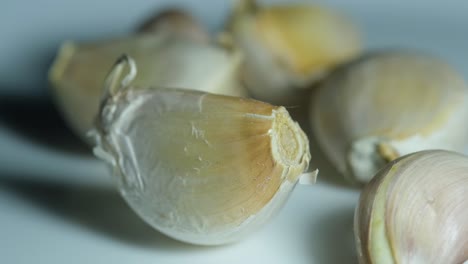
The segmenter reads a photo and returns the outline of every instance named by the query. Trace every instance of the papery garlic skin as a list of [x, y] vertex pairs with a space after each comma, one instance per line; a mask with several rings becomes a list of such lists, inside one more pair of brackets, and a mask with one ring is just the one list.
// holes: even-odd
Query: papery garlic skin
[[50, 70], [49, 76], [55, 100], [65, 119], [77, 134], [85, 138], [86, 133], [92, 126], [93, 121], [97, 114], [99, 102], [102, 96], [102, 88], [106, 75], [118, 56], [124, 53], [131, 55], [137, 62], [139, 66], [139, 73], [135, 81], [135, 85], [186, 88], [220, 94], [239, 96], [245, 95], [245, 91], [238, 78], [238, 70], [242, 57], [237, 51], [225, 49], [213, 44], [194, 41], [165, 34], [141, 34], [125, 38], [86, 44], [80, 44], [69, 42], [63, 44], [55, 61]]
[[401, 264], [436, 263], [462, 263], [468, 260], [468, 193], [468, 157], [454, 152], [431, 150], [407, 155], [392, 162], [385, 166], [363, 190], [355, 218], [355, 232], [360, 264], [397, 263]]
[[297, 124], [291, 120], [287, 111], [283, 108], [252, 100], [178, 89], [138, 88], [132, 86], [122, 88], [104, 101], [97, 125], [97, 145], [93, 151], [109, 163], [113, 170], [123, 197], [138, 214], [153, 227], [170, 237], [193, 244], [210, 245], [224, 244], [239, 240], [263, 224], [282, 207], [296, 183], [300, 174], [307, 169], [310, 156], [307, 137]]
[[245, 68], [243, 72], [246, 84], [253, 97], [270, 102], [282, 104], [292, 104], [300, 102], [306, 93], [306, 89], [337, 65], [347, 61], [359, 54], [361, 50], [361, 39], [359, 31], [352, 21], [339, 13], [319, 6], [298, 4], [294, 5], [259, 6], [252, 0], [239, 1], [228, 26], [236, 42], [245, 54]]
[[339, 171], [353, 181], [360, 183], [367, 183], [377, 171], [388, 162], [402, 155], [426, 149], [441, 149], [463, 151], [467, 144], [468, 126], [464, 120], [468, 120], [468, 89], [461, 75], [443, 61], [427, 56], [402, 52], [385, 52], [365, 57], [339, 70], [327, 78], [312, 99], [311, 108], [311, 123], [316, 137], [325, 153]]

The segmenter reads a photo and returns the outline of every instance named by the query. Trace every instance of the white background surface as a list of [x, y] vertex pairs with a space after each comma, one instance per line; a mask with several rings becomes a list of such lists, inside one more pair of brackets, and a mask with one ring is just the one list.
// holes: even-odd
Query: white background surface
[[[46, 88], [46, 71], [60, 42], [66, 39], [89, 40], [121, 35], [132, 30], [150, 13], [165, 6], [183, 6], [190, 10], [213, 31], [220, 28], [230, 6], [230, 1], [128, 1], [94, 0], [64, 1], [55, 0], [27, 1], [0, 0], [0, 263], [250, 263], [317, 263], [321, 264], [356, 263], [352, 229], [353, 211], [360, 193], [335, 181], [337, 177], [317, 151], [313, 150], [313, 166], [321, 167], [320, 182], [313, 186], [298, 186], [283, 211], [264, 228], [238, 244], [212, 248], [190, 246], [169, 239], [148, 227], [132, 213], [113, 189], [103, 165], [88, 154], [63, 125], [48, 100]], [[371, 49], [408, 47], [428, 52], [446, 59], [468, 77], [468, 1], [374, 1], [324, 0], [319, 2], [339, 8], [353, 16], [364, 30], [367, 47]]]

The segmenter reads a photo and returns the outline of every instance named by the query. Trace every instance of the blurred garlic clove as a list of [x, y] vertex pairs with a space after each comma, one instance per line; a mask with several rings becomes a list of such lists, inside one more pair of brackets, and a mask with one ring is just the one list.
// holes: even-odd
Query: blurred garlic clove
[[367, 183], [376, 172], [388, 162], [400, 156], [426, 149], [441, 149], [462, 151], [468, 140], [468, 90], [461, 75], [443, 61], [427, 56], [402, 52], [386, 52], [365, 57], [338, 70], [323, 83], [313, 98], [311, 120], [314, 133], [326, 155], [339, 171], [352, 180], [361, 183]]
[[192, 40], [206, 43], [210, 42], [210, 36], [209, 32], [205, 29], [199, 21], [188, 13], [181, 10], [175, 9], [169, 9], [155, 15], [151, 17], [147, 20], [138, 28], [138, 32], [145, 33], [164, 34], [168, 34], [173, 35], [177, 37], [187, 38]]
[[228, 27], [237, 43], [245, 53], [245, 64], [244, 79], [249, 90], [254, 97], [266, 101], [283, 104], [292, 104], [300, 102], [312, 84], [324, 75], [332, 68], [358, 55], [361, 50], [361, 41], [360, 34], [353, 22], [343, 15], [335, 11], [318, 6], [301, 4], [274, 6], [258, 6], [254, 0], [239, 0]]
[[385, 166], [363, 190], [355, 217], [355, 233], [359, 259], [361, 264], [399, 263], [403, 264], [426, 263], [463, 263], [468, 261], [468, 198], [468, 157], [453, 152], [432, 150], [415, 153], [398, 159]]
[[186, 39], [175, 38], [164, 34], [140, 34], [125, 38], [86, 44], [80, 44], [69, 42], [63, 44], [49, 73], [49, 77], [56, 103], [70, 125], [76, 133], [84, 138], [88, 130], [92, 127], [92, 123], [97, 113], [103, 83], [108, 70], [122, 53], [126, 53], [132, 56], [137, 62], [139, 66], [139, 74], [134, 82], [138, 85], [149, 86], [183, 88], [189, 87], [195, 90], [200, 90], [213, 93], [237, 96], [243, 96], [246, 92], [239, 80], [238, 69], [242, 59], [239, 51], [225, 48], [212, 44], [193, 41]]
[[[310, 158], [308, 139], [297, 123], [293, 122], [284, 108], [253, 100], [178, 89], [139, 88], [130, 83], [136, 72], [136, 67], [130, 58], [124, 57], [115, 66], [109, 77], [107, 92], [97, 122], [95, 154], [108, 162], [113, 169], [122, 195], [134, 210], [153, 227], [171, 237], [188, 243], [210, 245], [229, 243], [238, 240], [263, 224], [282, 207], [296, 183], [300, 174], [307, 169]], [[131, 66], [129, 75], [124, 77], [119, 87], [118, 82], [127, 63]]]

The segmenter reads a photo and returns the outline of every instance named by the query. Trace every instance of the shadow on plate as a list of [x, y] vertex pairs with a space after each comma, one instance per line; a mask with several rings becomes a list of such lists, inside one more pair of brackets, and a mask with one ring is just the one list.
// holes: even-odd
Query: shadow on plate
[[310, 249], [314, 260], [321, 264], [336, 264], [341, 263], [354, 264], [358, 263], [357, 255], [354, 240], [353, 228], [354, 208], [345, 208], [345, 209], [333, 212], [322, 216], [316, 220], [316, 224], [310, 236], [316, 240], [317, 237], [322, 238], [320, 243], [314, 242], [315, 247]]
[[49, 100], [17, 97], [6, 98], [0, 98], [0, 122], [15, 133], [27, 140], [36, 144], [42, 145], [62, 152], [85, 155], [91, 155], [91, 151], [89, 147], [70, 130], [54, 107], [53, 103]]
[[206, 249], [209, 247], [195, 246], [176, 241], [153, 229], [137, 216], [127, 205], [117, 192], [109, 188], [85, 186], [76, 187], [17, 181], [0, 181], [1, 184], [13, 192], [28, 200], [33, 204], [65, 220], [126, 243], [147, 248], [161, 249], [167, 251], [184, 251]]

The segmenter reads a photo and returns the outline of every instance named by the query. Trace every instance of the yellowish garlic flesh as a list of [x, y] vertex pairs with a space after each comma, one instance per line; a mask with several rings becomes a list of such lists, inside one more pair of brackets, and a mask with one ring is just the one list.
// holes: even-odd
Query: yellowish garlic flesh
[[254, 97], [264, 100], [277, 103], [295, 103], [304, 96], [304, 88], [309, 88], [312, 83], [320, 78], [337, 65], [347, 61], [359, 54], [361, 50], [360, 34], [352, 21], [336, 11], [319, 6], [298, 4], [294, 5], [258, 6], [253, 0], [238, 1], [238, 5], [232, 16], [229, 26], [234, 38], [246, 55], [244, 76], [247, 86]]
[[402, 157], [390, 163], [377, 173], [376, 177], [363, 189], [355, 218], [355, 233], [359, 259], [361, 264], [370, 264], [393, 263], [403, 264], [450, 263], [459, 264], [468, 262], [468, 194], [468, 157], [454, 152], [435, 150], [419, 152]]
[[[189, 243], [207, 245], [224, 244], [239, 240], [266, 222], [281, 208], [298, 180], [299, 175], [307, 169], [310, 158], [308, 139], [297, 123], [292, 121], [286, 109], [250, 99], [217, 95], [197, 91], [156, 88], [137, 88], [136, 84], [128, 84], [128, 76], [124, 78], [120, 86], [113, 80], [121, 78], [121, 67], [127, 65], [122, 60], [110, 75], [109, 90], [103, 102], [97, 124], [95, 154], [109, 163], [115, 174], [121, 194], [133, 209], [149, 224], [166, 235]], [[111, 87], [116, 84], [117, 90]]]
[[316, 137], [326, 155], [339, 171], [353, 181], [360, 183], [367, 183], [376, 172], [388, 162], [398, 157], [417, 151], [428, 149], [441, 149], [463, 151], [468, 140], [468, 127], [465, 121], [468, 120], [468, 89], [461, 75], [444, 62], [432, 57], [404, 52], [385, 52], [367, 56], [340, 69], [327, 78], [312, 98], [311, 109], [311, 123]]
[[98, 111], [99, 102], [102, 95], [102, 88], [106, 75], [117, 57], [124, 53], [131, 55], [139, 65], [139, 73], [135, 80], [135, 85], [148, 86], [159, 86], [171, 88], [187, 88], [220, 94], [239, 96], [245, 95], [245, 91], [238, 78], [238, 69], [241, 59], [239, 52], [208, 43], [182, 38], [169, 34], [148, 33], [135, 35], [124, 38], [86, 44], [69, 42], [63, 44], [49, 73], [49, 77], [56, 103], [70, 125], [78, 135], [85, 137], [87, 131], [92, 127], [92, 123]]

